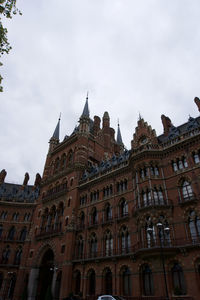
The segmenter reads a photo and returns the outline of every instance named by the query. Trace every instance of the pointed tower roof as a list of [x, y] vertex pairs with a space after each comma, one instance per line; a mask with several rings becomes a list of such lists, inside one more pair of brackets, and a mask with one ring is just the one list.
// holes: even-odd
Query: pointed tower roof
[[59, 140], [60, 125], [60, 119], [61, 115], [58, 120], [58, 122], [54, 131], [54, 132], [52, 136], [52, 138]]
[[82, 115], [80, 116], [83, 117], [88, 117], [89, 119], [89, 113], [88, 98], [88, 92], [87, 95], [86, 100]]
[[123, 145], [122, 137], [121, 134], [119, 122], [118, 123], [117, 139], [117, 144], [122, 145]]

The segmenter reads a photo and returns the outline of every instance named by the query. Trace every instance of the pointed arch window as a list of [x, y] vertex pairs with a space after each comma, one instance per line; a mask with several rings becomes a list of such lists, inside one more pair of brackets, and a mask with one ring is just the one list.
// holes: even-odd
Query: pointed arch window
[[20, 247], [16, 252], [15, 254], [14, 265], [19, 265], [21, 260], [22, 252], [22, 248]]
[[131, 296], [132, 292], [131, 287], [131, 273], [128, 267], [124, 267], [122, 270], [122, 275], [121, 273], [122, 279], [122, 294], [125, 296]]
[[14, 236], [16, 231], [14, 226], [12, 226], [9, 231], [8, 236], [8, 240], [14, 240]]
[[196, 164], [200, 163], [200, 152], [199, 150], [196, 154], [194, 151], [193, 155], [193, 159], [195, 164]]
[[81, 258], [83, 258], [84, 244], [84, 242], [82, 236], [80, 236], [78, 242], [78, 256], [79, 260]]
[[131, 249], [129, 248], [131, 248], [130, 235], [126, 226], [122, 226], [124, 227], [121, 230], [121, 249], [122, 253], [126, 253], [130, 252]]
[[91, 214], [91, 225], [93, 225], [97, 224], [98, 218], [97, 210], [96, 207], [94, 207]]
[[80, 227], [83, 228], [85, 227], [85, 216], [84, 212], [81, 212], [80, 217]]
[[175, 263], [171, 270], [172, 274], [172, 278], [174, 294], [177, 295], [185, 295], [186, 293], [186, 288], [184, 276], [182, 268], [178, 263]]
[[154, 289], [153, 280], [152, 271], [149, 266], [150, 265], [144, 265], [142, 268], [142, 282], [143, 294], [146, 296], [153, 296], [154, 294]]
[[185, 180], [182, 184], [181, 188], [183, 199], [185, 199], [185, 200], [193, 197], [193, 191], [191, 185], [188, 181]]
[[9, 245], [3, 250], [2, 257], [2, 263], [5, 264], [8, 262], [10, 254], [10, 246]]
[[128, 215], [128, 204], [126, 200], [124, 199], [122, 199], [120, 203], [120, 217], [123, 217]]
[[149, 248], [155, 246], [156, 240], [155, 226], [153, 224], [150, 217], [147, 217], [146, 222], [146, 226], [145, 231], [146, 231], [147, 247]]
[[189, 215], [189, 221], [188, 219], [190, 233], [192, 241], [194, 242], [198, 240], [199, 240], [200, 236], [200, 219], [198, 215], [197, 217], [195, 211], [191, 211]]
[[96, 257], [97, 255], [97, 239], [96, 234], [92, 234], [90, 242], [90, 251], [91, 257]]
[[18, 240], [22, 241], [25, 241], [27, 233], [27, 229], [25, 226], [21, 231], [20, 235], [20, 239]]
[[107, 231], [105, 235], [105, 255], [108, 256], [112, 255], [113, 253], [113, 239], [110, 231]]
[[112, 219], [112, 209], [110, 205], [111, 204], [107, 204], [105, 210], [105, 221], [108, 221]]

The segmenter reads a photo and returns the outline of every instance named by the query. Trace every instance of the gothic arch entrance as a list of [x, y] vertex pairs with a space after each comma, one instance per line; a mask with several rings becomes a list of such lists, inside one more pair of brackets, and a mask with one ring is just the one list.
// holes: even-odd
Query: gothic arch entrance
[[36, 300], [44, 300], [47, 296], [48, 294], [50, 299], [51, 295], [51, 290], [53, 274], [54, 262], [54, 254], [52, 250], [50, 249], [48, 249], [44, 254], [40, 265], [39, 272], [38, 283]]

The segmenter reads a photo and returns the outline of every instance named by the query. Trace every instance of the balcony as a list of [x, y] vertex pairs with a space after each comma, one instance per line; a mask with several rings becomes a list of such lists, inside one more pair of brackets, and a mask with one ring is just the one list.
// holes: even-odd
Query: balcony
[[103, 226], [108, 225], [113, 223], [113, 219], [110, 215], [110, 217], [108, 217], [104, 219], [101, 220], [101, 225]]
[[1, 236], [0, 238], [0, 242], [3, 241], [1, 242], [12, 243], [24, 243], [25, 241], [25, 239], [21, 239], [16, 236], [17, 237], [14, 236], [13, 238], [9, 238], [6, 236]]
[[[155, 240], [139, 242], [132, 246], [124, 248], [117, 249], [113, 249], [101, 251], [83, 253], [79, 254], [75, 254], [73, 258], [73, 262], [78, 262], [96, 260], [104, 260], [112, 258], [119, 258], [128, 256], [129, 257], [134, 257], [140, 255], [142, 252], [142, 255], [146, 254], [147, 255], [159, 255], [161, 247], [161, 243], [159, 239], [155, 239]], [[185, 238], [178, 239], [174, 239], [164, 240], [162, 243], [162, 249], [165, 254], [180, 251], [181, 248], [191, 248], [198, 247], [199, 249], [200, 243], [200, 237], [193, 237], [193, 239], [183, 239]]]
[[170, 200], [166, 201], [165, 199], [154, 201], [156, 200], [152, 199], [146, 202], [145, 203], [142, 199], [140, 203], [138, 202], [134, 207], [133, 214], [135, 215], [139, 212], [151, 209], [151, 208], [156, 209], [164, 208], [165, 209], [171, 208], [173, 205], [172, 201]]
[[43, 196], [42, 198], [42, 202], [45, 203], [52, 200], [56, 199], [66, 194], [68, 190], [66, 186], [67, 185], [62, 185], [64, 186], [60, 186], [58, 190], [54, 191], [51, 193]]
[[179, 205], [183, 206], [189, 204], [194, 204], [198, 202], [196, 201], [198, 201], [196, 196], [193, 192], [193, 194], [191, 194], [186, 197], [180, 196], [178, 199], [178, 201]]
[[35, 235], [36, 240], [38, 240], [52, 237], [62, 235], [63, 233], [62, 229], [61, 231], [61, 226], [58, 226], [58, 228], [54, 228], [54, 229], [51, 228], [47, 229], [46, 227], [46, 230], [44, 229], [40, 231], [40, 233]]
[[115, 217], [116, 221], [118, 222], [123, 221], [129, 219], [129, 213], [127, 212], [123, 212], [125, 213], [121, 213]]
[[98, 225], [98, 221], [93, 221], [95, 222], [89, 222], [88, 227], [87, 225], [88, 229], [90, 229], [98, 227], [99, 223]]

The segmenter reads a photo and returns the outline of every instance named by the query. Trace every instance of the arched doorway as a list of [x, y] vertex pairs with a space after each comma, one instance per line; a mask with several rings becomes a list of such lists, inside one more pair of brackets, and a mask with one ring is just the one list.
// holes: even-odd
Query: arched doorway
[[103, 275], [104, 283], [104, 288], [105, 294], [109, 295], [110, 294], [111, 296], [112, 292], [112, 273], [110, 269], [108, 268], [106, 268]]
[[52, 250], [50, 249], [48, 249], [44, 254], [42, 259], [39, 272], [38, 285], [37, 291], [37, 295], [36, 299], [39, 300], [44, 300], [49, 294], [49, 298], [51, 298], [51, 290], [53, 274], [54, 262], [54, 254]]

